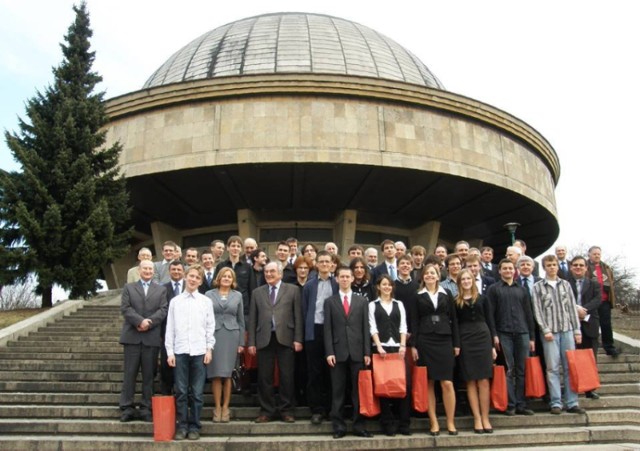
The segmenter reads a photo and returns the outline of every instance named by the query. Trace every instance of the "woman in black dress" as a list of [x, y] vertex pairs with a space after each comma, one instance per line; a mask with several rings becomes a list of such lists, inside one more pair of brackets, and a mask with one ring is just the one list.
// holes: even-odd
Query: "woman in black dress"
[[492, 375], [493, 361], [496, 357], [496, 351], [492, 344], [492, 337], [496, 335], [489, 302], [487, 298], [479, 294], [473, 273], [469, 269], [465, 269], [460, 272], [457, 279], [458, 295], [456, 299], [456, 306], [461, 348], [459, 359], [462, 378], [466, 381], [468, 402], [474, 417], [474, 432], [478, 434], [494, 432], [489, 419], [490, 399], [490, 379]]
[[433, 264], [429, 264], [424, 267], [421, 278], [421, 283], [414, 314], [410, 316], [415, 325], [412, 329], [415, 333], [415, 346], [412, 350], [413, 358], [421, 366], [428, 366], [428, 400], [429, 406], [428, 413], [430, 421], [430, 434], [434, 436], [439, 435], [439, 427], [436, 415], [435, 386], [435, 381], [440, 381], [449, 435], [458, 435], [454, 421], [455, 411], [455, 393], [453, 383], [453, 377], [455, 358], [460, 350], [458, 330], [455, 305], [451, 294], [439, 285], [440, 275], [439, 267]]

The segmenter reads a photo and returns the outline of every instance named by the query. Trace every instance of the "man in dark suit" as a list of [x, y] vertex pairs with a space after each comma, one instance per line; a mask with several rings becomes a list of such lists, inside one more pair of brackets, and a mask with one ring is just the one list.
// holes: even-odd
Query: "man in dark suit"
[[202, 283], [198, 288], [199, 292], [203, 294], [212, 289], [214, 280], [216, 268], [214, 266], [214, 256], [210, 250], [206, 250], [202, 252], [201, 258], [201, 262], [204, 270], [204, 277]]
[[495, 279], [491, 277], [487, 274], [482, 274], [480, 258], [474, 255], [468, 255], [466, 262], [466, 268], [470, 269], [475, 279], [476, 285], [480, 294], [486, 294], [488, 287], [495, 283]]
[[395, 243], [391, 239], [386, 239], [381, 244], [381, 250], [383, 255], [384, 261], [373, 269], [371, 273], [371, 283], [375, 285], [377, 282], [379, 276], [383, 274], [389, 274], [394, 281], [397, 279], [397, 264]]
[[369, 331], [368, 310], [368, 301], [364, 298], [353, 293], [351, 288], [354, 278], [352, 271], [349, 267], [339, 267], [336, 272], [339, 286], [339, 293], [326, 299], [324, 306], [324, 333], [326, 360], [330, 367], [332, 390], [332, 401], [331, 416], [334, 438], [338, 439], [346, 436], [346, 426], [343, 416], [343, 411], [347, 381], [351, 379], [351, 388], [353, 412], [353, 431], [356, 436], [365, 437], [372, 437], [371, 433], [364, 429], [364, 418], [360, 415], [359, 408], [358, 377], [359, 371], [371, 363], [371, 339]]
[[[587, 260], [581, 256], [577, 256], [571, 260], [570, 265], [571, 277], [568, 279], [574, 293], [577, 303], [576, 307], [580, 321], [582, 336], [582, 343], [576, 346], [578, 349], [593, 349], [594, 357], [597, 359], [598, 342], [599, 330], [600, 326], [598, 309], [601, 303], [601, 289], [598, 281], [587, 277]], [[600, 395], [593, 391], [585, 393], [587, 398], [595, 399], [599, 399]]]
[[492, 247], [488, 246], [485, 246], [480, 249], [481, 254], [480, 259], [481, 261], [482, 271], [485, 275], [490, 277], [497, 281], [500, 277], [497, 265], [493, 263], [494, 255], [494, 251]]
[[[170, 263], [169, 267], [170, 281], [162, 285], [166, 291], [167, 306], [169, 306], [172, 298], [182, 293], [185, 287], [184, 278], [184, 274], [185, 270], [184, 265], [180, 260], [175, 260]], [[173, 369], [168, 365], [167, 358], [167, 354], [164, 342], [166, 334], [166, 327], [167, 319], [162, 321], [161, 332], [163, 343], [160, 349], [160, 387], [162, 395], [171, 395], [173, 391], [174, 380], [173, 373]], [[187, 250], [188, 254], [191, 248]]]
[[[265, 265], [264, 272], [266, 284], [254, 290], [251, 297], [248, 332], [248, 350], [251, 355], [257, 355], [258, 365], [258, 394], [260, 406], [260, 415], [256, 418], [255, 423], [265, 423], [273, 420], [278, 409], [283, 421], [289, 423], [296, 421], [291, 411], [294, 407], [295, 394], [294, 379], [294, 352], [302, 351], [303, 329], [299, 287], [282, 282], [282, 272], [275, 261]], [[278, 364], [280, 375], [280, 408], [276, 408], [273, 392], [273, 379], [276, 360]]]
[[569, 280], [571, 276], [570, 267], [570, 263], [567, 258], [567, 250], [566, 246], [562, 245], [555, 246], [555, 253], [558, 259], [559, 265], [558, 277], [559, 277], [565, 280]]
[[167, 315], [168, 307], [165, 288], [153, 282], [154, 268], [153, 262], [145, 260], [139, 264], [140, 281], [133, 283], [125, 284], [121, 299], [121, 312], [124, 318], [124, 322], [120, 337], [120, 344], [124, 345], [124, 371], [123, 384], [119, 402], [120, 408], [123, 412], [120, 419], [123, 423], [136, 419], [136, 413], [134, 401], [136, 379], [140, 366], [142, 370], [142, 400], [140, 406], [139, 418], [145, 421], [152, 422], [151, 405], [151, 400], [153, 393], [153, 381], [157, 366], [159, 349], [162, 345], [161, 325]]

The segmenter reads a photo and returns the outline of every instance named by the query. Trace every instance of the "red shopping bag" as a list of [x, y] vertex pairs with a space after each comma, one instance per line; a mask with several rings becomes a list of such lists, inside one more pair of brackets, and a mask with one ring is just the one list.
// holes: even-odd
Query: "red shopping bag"
[[[244, 354], [243, 352], [244, 360], [244, 364], [245, 370], [257, 369], [257, 355], [250, 355], [248, 351], [248, 347], [247, 345], [244, 349]], [[245, 332], [245, 343], [248, 343], [248, 332]]]
[[506, 411], [508, 406], [508, 397], [505, 367], [500, 365], [493, 365], [493, 377], [491, 385], [491, 404], [494, 409], [500, 411]]
[[424, 413], [428, 411], [428, 374], [426, 366], [414, 366], [412, 373], [412, 405], [414, 410], [421, 413]]
[[542, 398], [546, 393], [545, 380], [539, 356], [534, 356], [532, 357], [528, 357], [525, 362], [525, 396], [532, 398]]
[[583, 393], [589, 391], [595, 390], [601, 386], [597, 367], [594, 355], [592, 349], [578, 349], [576, 350], [570, 350], [566, 351], [566, 356], [568, 364], [569, 377], [571, 389], [576, 393]]
[[374, 395], [372, 371], [370, 370], [361, 370], [359, 373], [358, 382], [359, 404], [359, 411], [361, 415], [368, 417], [374, 417], [380, 414], [380, 408], [379, 399]]
[[373, 374], [375, 395], [379, 397], [392, 398], [404, 398], [406, 395], [406, 371], [404, 358], [401, 354], [397, 353], [383, 355], [373, 354]]
[[153, 424], [154, 434], [154, 441], [172, 441], [175, 434], [176, 420], [175, 401], [174, 396], [153, 396], [152, 399]]

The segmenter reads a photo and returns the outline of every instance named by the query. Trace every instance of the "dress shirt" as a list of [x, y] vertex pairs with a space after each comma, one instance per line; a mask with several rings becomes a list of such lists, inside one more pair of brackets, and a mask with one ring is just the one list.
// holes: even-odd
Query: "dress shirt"
[[447, 294], [446, 290], [441, 286], [439, 284], [438, 289], [435, 293], [433, 293], [429, 292], [426, 287], [421, 289], [418, 293], [419, 294], [427, 293], [434, 307], [434, 311], [438, 306], [438, 298], [439, 293], [446, 294]]
[[457, 297], [458, 293], [458, 289], [457, 284], [453, 279], [449, 278], [448, 278], [440, 283], [440, 287], [447, 289], [450, 291], [454, 299]]
[[179, 354], [187, 354], [193, 356], [203, 355], [208, 350], [213, 350], [215, 343], [214, 333], [215, 329], [215, 319], [212, 301], [206, 296], [198, 292], [190, 293], [186, 291], [172, 299], [169, 308], [165, 341], [165, 346], [168, 356]]
[[324, 303], [327, 298], [333, 295], [333, 290], [331, 282], [331, 278], [323, 279], [318, 276], [317, 293], [315, 301], [316, 306], [315, 309], [314, 324], [324, 324]]
[[[408, 329], [407, 328], [406, 312], [403, 303], [397, 300], [393, 299], [391, 303], [387, 304], [383, 303], [379, 298], [375, 301], [368, 304], [369, 312], [369, 323], [371, 336], [379, 333], [379, 332], [375, 318], [375, 314], [377, 303], [381, 306], [388, 315], [391, 315], [394, 303], [397, 303], [400, 313], [400, 321], [399, 334], [407, 334]], [[384, 346], [393, 347], [399, 347], [401, 343], [396, 343], [392, 336], [386, 343], [380, 343]]]

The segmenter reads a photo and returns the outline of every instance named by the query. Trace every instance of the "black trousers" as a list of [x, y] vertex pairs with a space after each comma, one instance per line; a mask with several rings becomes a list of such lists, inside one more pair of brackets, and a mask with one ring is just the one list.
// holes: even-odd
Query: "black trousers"
[[364, 368], [364, 362], [348, 359], [343, 362], [337, 362], [334, 367], [330, 368], [332, 391], [332, 405], [330, 415], [334, 432], [346, 431], [346, 425], [343, 415], [343, 410], [345, 402], [345, 397], [348, 381], [351, 383], [351, 394], [353, 410], [353, 426], [354, 432], [363, 430], [364, 426], [364, 418], [359, 412], [358, 377], [360, 370]]
[[314, 340], [304, 342], [305, 347], [307, 370], [307, 402], [312, 414], [316, 414], [327, 415], [331, 409], [331, 387], [329, 369], [326, 359], [324, 344], [324, 326], [317, 323], [314, 327]]
[[615, 351], [612, 326], [611, 313], [611, 303], [608, 301], [602, 302], [598, 309], [600, 325], [602, 344], [603, 348], [607, 354], [609, 354]]
[[[295, 358], [295, 353], [293, 348], [280, 344], [277, 340], [275, 332], [272, 332], [269, 345], [257, 351], [258, 371], [258, 396], [261, 409], [261, 414], [271, 418], [275, 417], [278, 412], [282, 416], [291, 414], [290, 412], [295, 406], [294, 362]], [[277, 409], [273, 389], [275, 364], [277, 360], [280, 378], [279, 391], [280, 405]]]
[[153, 382], [157, 367], [159, 347], [152, 347], [141, 344], [124, 344], [124, 372], [123, 383], [119, 405], [121, 410], [126, 410], [135, 408], [134, 400], [136, 380], [139, 370], [142, 369], [142, 399], [140, 405], [141, 410], [151, 411], [151, 399], [153, 395]]

